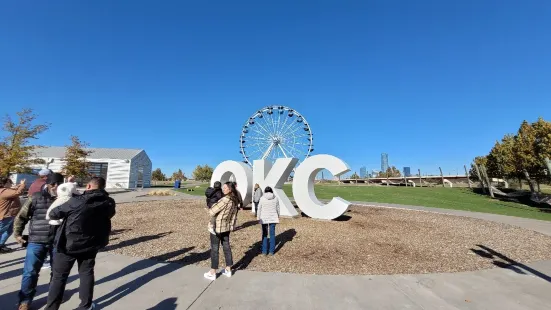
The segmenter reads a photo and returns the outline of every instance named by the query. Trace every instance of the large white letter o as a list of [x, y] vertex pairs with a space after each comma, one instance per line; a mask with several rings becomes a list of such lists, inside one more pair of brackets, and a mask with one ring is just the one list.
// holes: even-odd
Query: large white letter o
[[211, 186], [213, 186], [216, 181], [220, 181], [223, 184], [229, 181], [232, 174], [235, 176], [235, 181], [237, 184], [237, 188], [242, 197], [243, 201], [243, 206], [247, 206], [252, 200], [252, 195], [251, 191], [252, 187], [252, 171], [250, 167], [244, 163], [240, 162], [232, 161], [224, 161], [217, 166], [213, 172], [211, 179]]
[[314, 189], [315, 177], [321, 170], [326, 169], [336, 177], [351, 170], [343, 160], [331, 155], [315, 155], [304, 160], [296, 169], [294, 176], [292, 189], [294, 198], [301, 211], [313, 218], [331, 220], [340, 216], [346, 212], [351, 203], [339, 197], [335, 197], [327, 204], [321, 203], [316, 197]]

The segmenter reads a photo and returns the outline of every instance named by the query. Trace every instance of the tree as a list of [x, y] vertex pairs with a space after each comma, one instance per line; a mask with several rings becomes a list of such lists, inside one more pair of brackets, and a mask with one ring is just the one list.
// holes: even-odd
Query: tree
[[471, 168], [469, 172], [470, 177], [474, 182], [478, 181], [482, 179], [482, 176], [479, 176], [477, 172], [477, 170], [474, 165], [476, 165], [480, 167], [482, 165], [486, 166], [487, 162], [487, 157], [485, 156], [477, 156], [473, 161], [472, 165], [471, 163]]
[[379, 178], [392, 177], [401, 177], [401, 173], [399, 169], [398, 169], [394, 166], [390, 167], [388, 167], [386, 172], [379, 172], [378, 176]]
[[179, 170], [175, 172], [172, 175], [171, 180], [174, 181], [179, 180], [186, 181], [187, 179], [181, 169], [177, 169]]
[[160, 168], [156, 168], [152, 173], [152, 180], [157, 181], [165, 181], [166, 179], [166, 175], [163, 173], [162, 172]]
[[360, 179], [360, 177], [355, 171], [351, 176], [350, 178], [353, 179]]
[[29, 172], [31, 165], [44, 163], [44, 161], [36, 158], [35, 149], [41, 146], [36, 146], [29, 145], [30, 141], [37, 138], [38, 136], [49, 128], [50, 124], [45, 123], [41, 124], [35, 124], [36, 116], [31, 109], [24, 109], [16, 113], [18, 117], [18, 121], [14, 121], [8, 114], [3, 122], [3, 131], [7, 132], [0, 143], [0, 175], [7, 176], [11, 173]]
[[193, 177], [195, 180], [202, 181], [209, 181], [212, 177], [213, 172], [213, 168], [207, 165], [202, 166], [198, 165], [193, 172]]
[[[537, 122], [533, 123], [532, 125], [534, 129], [535, 133], [534, 149], [536, 156], [537, 161], [541, 163], [545, 163], [546, 159], [551, 159], [551, 122], [547, 122], [540, 117]], [[551, 173], [551, 171], [548, 172]]]
[[86, 159], [92, 152], [85, 149], [90, 145], [87, 143], [82, 141], [76, 136], [71, 136], [71, 145], [66, 146], [65, 159], [64, 157], [65, 164], [62, 169], [63, 173], [68, 176], [73, 175], [78, 178], [85, 178], [88, 174], [88, 167], [89, 165]]

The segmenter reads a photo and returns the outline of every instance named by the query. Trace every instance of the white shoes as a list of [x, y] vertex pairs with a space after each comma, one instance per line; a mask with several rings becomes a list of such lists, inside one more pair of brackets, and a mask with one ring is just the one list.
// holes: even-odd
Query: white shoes
[[204, 277], [207, 279], [211, 281], [217, 280], [216, 279], [216, 274], [214, 274], [210, 273], [210, 271], [206, 273], [205, 272]]
[[[217, 274], [211, 274], [210, 271], [206, 273], [205, 272], [204, 277], [207, 279], [211, 281], [212, 281], [216, 280]], [[221, 274], [229, 278], [232, 277], [232, 273], [231, 269], [229, 272], [225, 267], [221, 273]]]
[[228, 270], [224, 268], [224, 271], [222, 273], [223, 275], [229, 278], [232, 276], [232, 271], [230, 270], [229, 272]]
[[96, 309], [96, 304], [94, 303], [90, 304], [92, 305], [86, 310], [92, 310]]

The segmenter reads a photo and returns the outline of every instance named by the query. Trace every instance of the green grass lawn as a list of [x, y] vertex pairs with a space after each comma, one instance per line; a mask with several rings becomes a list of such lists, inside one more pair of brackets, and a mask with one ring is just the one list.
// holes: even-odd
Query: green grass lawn
[[[330, 199], [334, 197], [339, 197], [351, 201], [376, 202], [400, 204], [469, 211], [489, 213], [545, 220], [551, 221], [551, 213], [542, 212], [537, 209], [520, 203], [501, 201], [496, 199], [492, 199], [488, 196], [477, 194], [466, 188], [446, 188], [438, 187], [430, 188], [358, 186], [354, 185], [315, 185], [316, 194], [319, 199]], [[189, 194], [203, 196], [204, 192], [208, 185], [204, 184], [198, 188], [194, 188], [194, 192], [189, 192], [185, 189], [179, 190]], [[285, 184], [284, 189], [290, 199], [292, 199], [292, 189], [291, 185]]]

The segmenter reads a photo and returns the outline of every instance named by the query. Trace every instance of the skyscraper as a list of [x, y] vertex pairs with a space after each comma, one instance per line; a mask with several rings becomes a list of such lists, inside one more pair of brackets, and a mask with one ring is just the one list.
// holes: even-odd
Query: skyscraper
[[367, 175], [367, 171], [365, 166], [363, 167], [361, 167], [360, 170], [360, 177], [361, 179], [365, 179]]
[[381, 170], [382, 172], [386, 172], [389, 167], [388, 160], [388, 154], [386, 153], [382, 153], [381, 156]]
[[411, 175], [411, 168], [409, 167], [404, 167], [403, 169], [403, 173], [405, 177], [410, 177]]

